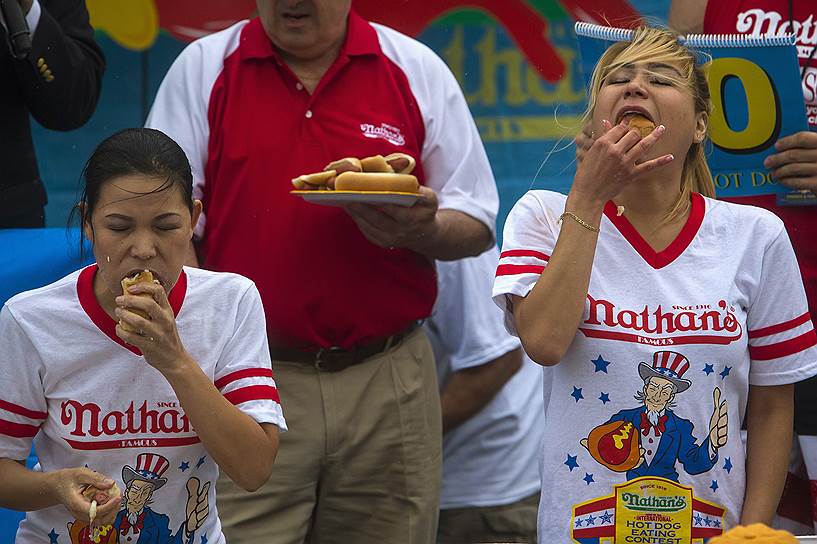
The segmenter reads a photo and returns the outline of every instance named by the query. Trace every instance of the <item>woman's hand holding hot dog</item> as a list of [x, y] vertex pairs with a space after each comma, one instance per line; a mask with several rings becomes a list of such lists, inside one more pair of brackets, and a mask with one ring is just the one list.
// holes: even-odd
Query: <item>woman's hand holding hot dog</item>
[[[173, 370], [189, 357], [179, 337], [174, 314], [163, 287], [157, 283], [139, 283], [128, 288], [128, 292], [116, 298], [117, 307], [115, 311], [117, 318], [131, 326], [136, 332], [130, 332], [117, 325], [116, 330], [118, 336], [127, 343], [139, 348], [147, 362], [161, 372]], [[132, 309], [140, 310], [149, 317], [145, 319], [132, 311]], [[152, 298], [135, 296], [140, 293], [150, 294]]]
[[574, 200], [580, 198], [601, 206], [618, 195], [625, 187], [635, 181], [640, 176], [673, 161], [674, 157], [670, 154], [647, 160], [643, 160], [649, 150], [665, 131], [663, 125], [658, 126], [652, 133], [642, 138], [638, 130], [632, 129], [625, 123], [620, 123], [614, 126], [605, 119], [603, 123], [605, 133], [596, 139], [584, 153], [581, 162], [579, 162], [570, 193]]
[[373, 205], [358, 203], [350, 203], [344, 206], [347, 212], [353, 219], [364, 236], [375, 245], [386, 248], [404, 248], [423, 253], [432, 245], [440, 229], [438, 218], [438, 200], [434, 191], [422, 185], [419, 189], [419, 199], [410, 207], [391, 205]]

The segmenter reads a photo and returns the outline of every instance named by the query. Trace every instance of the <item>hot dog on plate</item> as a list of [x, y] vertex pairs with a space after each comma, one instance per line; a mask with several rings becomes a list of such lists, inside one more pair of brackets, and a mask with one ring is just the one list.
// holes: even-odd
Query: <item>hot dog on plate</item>
[[322, 172], [302, 175], [292, 179], [293, 186], [298, 190], [327, 190], [369, 192], [392, 192], [419, 193], [419, 181], [411, 173], [417, 163], [412, 156], [404, 153], [393, 153], [386, 156], [377, 155], [360, 159], [353, 157], [348, 157], [329, 163]]

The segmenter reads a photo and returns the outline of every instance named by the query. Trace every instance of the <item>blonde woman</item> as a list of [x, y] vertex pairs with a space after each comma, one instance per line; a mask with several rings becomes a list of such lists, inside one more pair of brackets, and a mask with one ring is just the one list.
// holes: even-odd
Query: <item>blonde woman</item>
[[[640, 27], [629, 42], [614, 44], [600, 59], [592, 80], [588, 117], [595, 140], [583, 156], [568, 196], [546, 191], [530, 191], [514, 206], [505, 227], [503, 252], [494, 288], [495, 301], [505, 310], [507, 326], [519, 336], [527, 353], [542, 365], [555, 367], [545, 430], [542, 493], [539, 518], [539, 542], [597, 542], [626, 534], [632, 543], [657, 538], [703, 541], [740, 522], [771, 522], [785, 479], [792, 426], [792, 383], [817, 373], [817, 343], [796, 261], [781, 220], [765, 210], [713, 200], [713, 183], [703, 154], [710, 104], [706, 79], [692, 52], [679, 45], [673, 32]], [[738, 434], [748, 401], [764, 409], [748, 412], [749, 446], [745, 453]], [[656, 126], [644, 136], [635, 125]]]

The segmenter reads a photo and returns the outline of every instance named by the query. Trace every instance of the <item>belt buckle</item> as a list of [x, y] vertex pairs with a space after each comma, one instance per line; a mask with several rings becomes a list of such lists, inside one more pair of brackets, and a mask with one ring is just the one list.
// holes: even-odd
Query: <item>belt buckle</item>
[[316, 355], [314, 366], [318, 371], [328, 371], [325, 365], [331, 358], [340, 353], [345, 353], [344, 349], [338, 346], [331, 346], [333, 347], [319, 349]]

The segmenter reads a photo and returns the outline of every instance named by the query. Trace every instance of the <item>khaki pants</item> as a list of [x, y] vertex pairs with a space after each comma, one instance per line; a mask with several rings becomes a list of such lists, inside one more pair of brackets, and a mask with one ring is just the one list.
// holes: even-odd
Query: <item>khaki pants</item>
[[269, 482], [254, 494], [245, 493], [223, 475], [217, 485], [217, 505], [228, 544], [383, 544], [432, 544], [436, 535], [441, 469], [441, 415], [433, 354], [425, 333], [420, 328], [399, 345], [382, 354], [337, 373], [323, 373], [304, 363], [273, 361], [274, 371], [289, 431], [281, 434], [279, 450]]
[[507, 505], [491, 507], [458, 508], [441, 510], [440, 514], [437, 544], [511, 543], [537, 544], [537, 521], [539, 493]]

